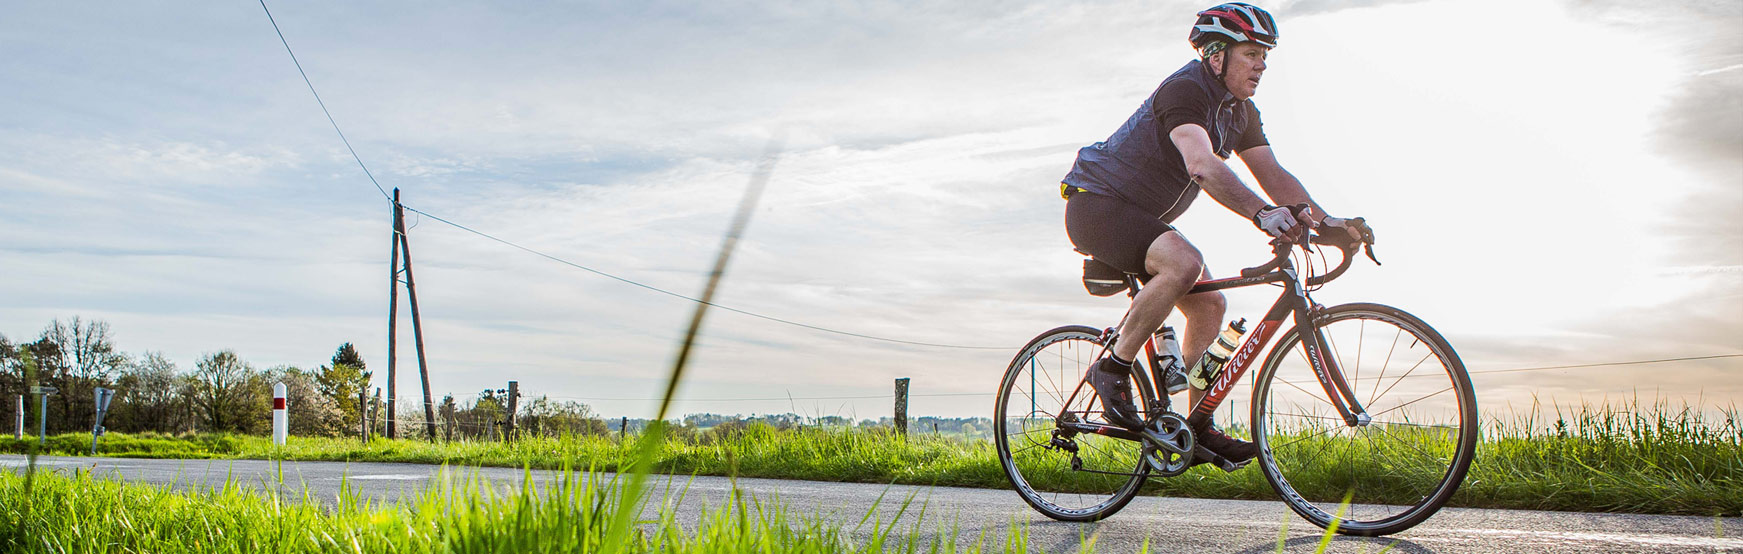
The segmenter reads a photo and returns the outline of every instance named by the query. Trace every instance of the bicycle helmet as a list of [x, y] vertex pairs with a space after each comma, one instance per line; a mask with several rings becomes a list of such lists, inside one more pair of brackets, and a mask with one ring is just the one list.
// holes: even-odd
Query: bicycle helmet
[[1254, 42], [1269, 48], [1276, 46], [1278, 33], [1275, 21], [1267, 11], [1250, 4], [1236, 2], [1221, 4], [1198, 13], [1198, 18], [1188, 37], [1193, 47], [1207, 56], [1222, 48], [1214, 48], [1209, 52], [1204, 52], [1205, 48], [1215, 42], [1225, 42], [1227, 46], [1243, 42]]

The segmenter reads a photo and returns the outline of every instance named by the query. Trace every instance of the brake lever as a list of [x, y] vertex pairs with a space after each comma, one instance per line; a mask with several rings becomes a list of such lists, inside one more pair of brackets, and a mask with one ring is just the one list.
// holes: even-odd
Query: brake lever
[[1370, 243], [1364, 243], [1364, 253], [1377, 265], [1383, 265], [1377, 259], [1373, 251], [1373, 245]]

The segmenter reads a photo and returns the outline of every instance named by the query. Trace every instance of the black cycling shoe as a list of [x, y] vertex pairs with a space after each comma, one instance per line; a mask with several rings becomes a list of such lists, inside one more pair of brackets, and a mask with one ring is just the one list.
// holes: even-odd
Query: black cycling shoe
[[1141, 430], [1144, 426], [1142, 418], [1137, 416], [1137, 411], [1132, 398], [1131, 374], [1129, 370], [1123, 370], [1114, 365], [1110, 358], [1104, 357], [1093, 364], [1088, 372], [1088, 382], [1100, 398], [1104, 408], [1104, 416], [1109, 422], [1131, 430]]
[[[1228, 436], [1215, 427], [1213, 423], [1208, 423], [1200, 429], [1195, 429], [1195, 437], [1198, 445], [1202, 446], [1234, 464], [1243, 465], [1258, 455], [1258, 448], [1254, 443], [1233, 438]], [[1208, 460], [1197, 459], [1194, 464], [1203, 463]]]

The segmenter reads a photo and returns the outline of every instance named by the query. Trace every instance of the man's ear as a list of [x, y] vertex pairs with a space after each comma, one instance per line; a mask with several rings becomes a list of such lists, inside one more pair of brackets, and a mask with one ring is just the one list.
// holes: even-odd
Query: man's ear
[[1206, 58], [1205, 62], [1210, 68], [1213, 74], [1221, 74], [1228, 50], [1226, 48]]

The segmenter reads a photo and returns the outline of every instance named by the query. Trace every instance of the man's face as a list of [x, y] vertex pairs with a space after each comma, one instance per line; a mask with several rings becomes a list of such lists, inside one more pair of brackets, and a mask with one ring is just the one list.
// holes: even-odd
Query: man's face
[[1242, 42], [1226, 50], [1224, 61], [1227, 69], [1225, 83], [1232, 95], [1238, 99], [1244, 100], [1253, 96], [1263, 73], [1267, 67], [1265, 63], [1269, 48], [1252, 42]]

